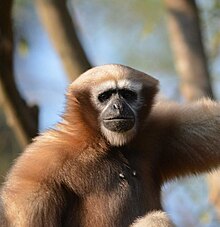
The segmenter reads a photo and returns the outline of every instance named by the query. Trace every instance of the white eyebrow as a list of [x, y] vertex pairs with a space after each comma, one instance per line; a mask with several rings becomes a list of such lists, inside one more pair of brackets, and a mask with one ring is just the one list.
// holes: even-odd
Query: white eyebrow
[[142, 84], [138, 82], [133, 81], [125, 79], [117, 81], [117, 85], [119, 86], [116, 86], [120, 89], [124, 88], [135, 91], [138, 93], [142, 88]]
[[116, 81], [112, 80], [111, 80], [104, 82], [98, 85], [98, 87], [96, 87], [92, 88], [92, 93], [94, 94], [98, 94], [103, 92], [107, 90], [116, 89], [117, 85], [116, 86]]
[[142, 88], [142, 84], [138, 82], [133, 81], [125, 79], [122, 79], [117, 81], [111, 80], [107, 81], [102, 83], [97, 87], [92, 88], [92, 93], [96, 93], [94, 94], [105, 92], [103, 91], [119, 88], [119, 89], [123, 89], [123, 88], [135, 91], [138, 93]]

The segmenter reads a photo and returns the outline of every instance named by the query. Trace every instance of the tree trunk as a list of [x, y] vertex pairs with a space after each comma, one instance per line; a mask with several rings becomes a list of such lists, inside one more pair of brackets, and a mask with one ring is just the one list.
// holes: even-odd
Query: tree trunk
[[70, 80], [76, 79], [79, 75], [91, 67], [91, 66], [81, 45], [76, 33], [75, 27], [71, 17], [68, 11], [67, 4], [67, 0], [36, 0], [37, 9], [43, 24], [48, 32], [53, 43], [55, 48], [60, 56], [67, 74]]
[[196, 4], [194, 0], [165, 0], [165, 5], [167, 9], [168, 15], [168, 25], [170, 33], [170, 37], [175, 59], [176, 65], [176, 69], [180, 77], [181, 81], [181, 91], [183, 95], [186, 99], [188, 101], [194, 100], [206, 96], [213, 98], [213, 93], [211, 87], [210, 78], [207, 61], [202, 40], [198, 10]]
[[3, 107], [8, 122], [15, 132], [16, 135], [20, 142], [21, 146], [25, 146], [37, 133], [38, 129], [38, 112], [36, 107], [29, 108], [21, 97], [17, 89], [13, 75], [13, 44], [12, 21], [11, 17], [13, 0], [8, 0], [1, 3], [0, 8], [0, 101]]
[[[211, 85], [210, 76], [208, 68], [207, 60], [202, 40], [201, 30], [198, 9], [194, 0], [164, 0], [167, 9], [168, 15], [168, 25], [170, 32], [171, 45], [173, 49], [176, 65], [177, 72], [180, 76], [181, 80], [181, 90], [182, 94], [186, 101], [190, 101], [198, 99], [202, 97], [207, 96], [214, 99]], [[212, 174], [208, 175], [208, 181], [209, 187], [210, 199], [216, 208], [219, 217], [220, 219], [220, 186], [219, 171]]]

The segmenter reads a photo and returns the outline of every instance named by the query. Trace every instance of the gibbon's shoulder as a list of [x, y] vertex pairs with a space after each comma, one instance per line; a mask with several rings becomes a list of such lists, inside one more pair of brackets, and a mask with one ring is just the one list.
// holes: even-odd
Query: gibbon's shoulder
[[[33, 142], [29, 145], [27, 147], [16, 160], [8, 176], [8, 182], [10, 185], [10, 181], [15, 182], [18, 178], [25, 180], [35, 182], [41, 182], [46, 181], [50, 178], [52, 180], [59, 176], [59, 172], [63, 170], [62, 169], [66, 162], [76, 158], [80, 149], [83, 149], [83, 144], [79, 145], [73, 136], [70, 144], [70, 138], [64, 138], [64, 133], [53, 130], [49, 130], [36, 137]], [[75, 146], [71, 146], [71, 144], [75, 144]]]

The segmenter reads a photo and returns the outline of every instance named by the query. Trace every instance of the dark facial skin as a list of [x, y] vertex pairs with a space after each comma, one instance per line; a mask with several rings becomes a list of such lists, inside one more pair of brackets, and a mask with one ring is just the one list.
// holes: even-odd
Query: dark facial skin
[[126, 89], [121, 89], [117, 90], [115, 89], [111, 89], [113, 90], [108, 90], [98, 95], [98, 100], [106, 106], [107, 106], [104, 110], [101, 115], [101, 119], [103, 123], [103, 124], [108, 130], [116, 132], [124, 132], [129, 130], [134, 126], [135, 122], [135, 117], [134, 113], [129, 104], [133, 104], [131, 103], [136, 100], [137, 96], [136, 93], [130, 90]]

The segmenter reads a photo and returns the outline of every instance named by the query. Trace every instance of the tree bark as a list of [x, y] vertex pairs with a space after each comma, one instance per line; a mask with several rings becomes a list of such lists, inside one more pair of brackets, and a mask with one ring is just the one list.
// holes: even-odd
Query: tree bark
[[213, 98], [213, 94], [210, 81], [210, 78], [207, 61], [203, 44], [198, 10], [196, 4], [194, 0], [164, 0], [167, 9], [168, 15], [168, 25], [170, 37], [176, 64], [176, 69], [180, 77], [181, 81], [181, 92], [188, 102], [189, 101], [197, 99], [206, 96]]
[[79, 75], [90, 68], [91, 66], [77, 36], [76, 30], [73, 22], [68, 10], [67, 5], [67, 0], [36, 0], [37, 9], [40, 16], [41, 20], [45, 27], [50, 37], [55, 48], [60, 56], [67, 74], [70, 80], [76, 79]]
[[17, 89], [13, 74], [13, 42], [12, 21], [11, 17], [12, 12], [12, 8], [13, 0], [1, 1], [0, 9], [0, 100], [4, 110], [8, 122], [15, 132], [17, 137], [20, 142], [21, 146], [25, 146], [38, 132], [38, 112], [36, 107], [30, 108], [26, 104], [20, 95]]
[[[200, 22], [199, 17], [199, 12], [195, 0], [164, 0], [167, 9], [168, 15], [168, 25], [170, 32], [171, 45], [174, 53], [177, 71], [180, 76], [181, 80], [181, 90], [182, 94], [186, 101], [190, 101], [198, 99], [202, 97], [207, 97], [214, 98], [212, 90], [210, 76], [208, 67], [207, 60], [205, 53], [205, 49], [203, 45]], [[219, 180], [220, 169], [216, 172], [208, 175], [207, 181], [209, 186], [209, 192], [210, 200], [215, 207], [219, 218], [220, 218], [220, 178]]]

